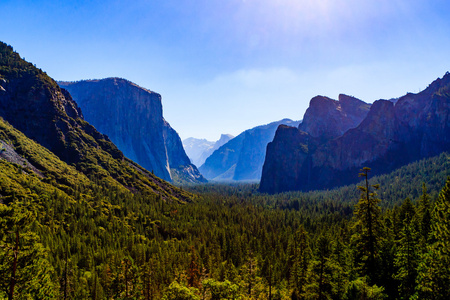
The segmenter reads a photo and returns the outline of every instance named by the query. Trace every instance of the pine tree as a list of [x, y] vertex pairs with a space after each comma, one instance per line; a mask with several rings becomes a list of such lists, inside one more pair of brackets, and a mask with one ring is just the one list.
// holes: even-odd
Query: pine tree
[[195, 250], [193, 246], [191, 246], [190, 261], [188, 272], [188, 286], [191, 287], [200, 288], [200, 272], [197, 260], [197, 256], [195, 252]]
[[422, 256], [418, 271], [418, 279], [417, 294], [419, 298], [426, 299], [450, 299], [450, 210], [450, 178], [448, 178], [446, 183], [439, 195], [438, 199], [432, 212], [432, 219], [431, 234], [434, 242], [429, 248], [427, 253]]
[[423, 183], [422, 190], [422, 195], [418, 202], [418, 209], [417, 216], [419, 224], [419, 247], [422, 252], [426, 251], [426, 247], [429, 242], [431, 229], [431, 207], [430, 198], [427, 192], [427, 189], [425, 183]]
[[196, 294], [198, 294], [198, 290], [195, 288], [190, 288], [183, 285], [175, 281], [170, 284], [170, 285], [167, 289], [163, 297], [161, 298], [164, 300], [200, 300], [200, 297]]
[[305, 287], [307, 282], [308, 268], [311, 256], [311, 251], [308, 240], [308, 235], [304, 228], [300, 227], [294, 235], [292, 244], [293, 248], [292, 259], [291, 257], [292, 263], [290, 278], [290, 282], [293, 289], [292, 299], [300, 299], [305, 291]]
[[330, 237], [322, 234], [317, 241], [315, 249], [315, 258], [311, 261], [308, 276], [308, 284], [306, 287], [306, 293], [311, 298], [321, 300], [330, 299], [337, 294], [338, 290], [337, 284], [334, 280], [334, 275], [340, 271], [338, 265], [332, 258], [332, 245], [330, 241]]
[[39, 236], [31, 230], [36, 218], [36, 213], [29, 204], [17, 201], [14, 201], [8, 206], [0, 204], [0, 275], [0, 297], [11, 299], [26, 299], [30, 298], [49, 299], [56, 298], [57, 292], [57, 288], [55, 284], [55, 273], [47, 258], [47, 251], [40, 242]]
[[365, 182], [365, 186], [358, 186], [358, 188], [361, 192], [361, 197], [357, 205], [356, 205], [354, 213], [356, 217], [356, 221], [354, 225], [354, 232], [352, 239], [356, 253], [356, 260], [359, 265], [361, 276], [368, 276], [370, 280], [369, 283], [372, 284], [377, 282], [377, 262], [379, 249], [382, 236], [382, 224], [380, 218], [381, 210], [378, 204], [380, 201], [377, 196], [376, 190], [379, 188], [379, 185], [373, 185], [369, 186], [368, 175], [370, 168], [364, 167], [359, 175], [360, 177], [364, 177]]
[[208, 292], [211, 300], [232, 299], [239, 299], [238, 294], [239, 296], [239, 289], [238, 285], [234, 284], [227, 280], [223, 281], [223, 282], [212, 279], [207, 279], [202, 282], [203, 289]]
[[415, 282], [417, 274], [418, 258], [418, 252], [417, 247], [418, 243], [417, 238], [417, 223], [414, 212], [414, 208], [408, 198], [401, 207], [405, 207], [405, 213], [403, 221], [403, 227], [400, 233], [400, 238], [398, 242], [398, 248], [395, 259], [395, 265], [398, 269], [397, 273], [394, 277], [400, 282], [399, 288], [399, 292], [401, 299], [408, 299], [414, 294]]
[[269, 252], [265, 255], [265, 259], [262, 260], [261, 273], [266, 285], [268, 286], [268, 300], [272, 300], [273, 289], [274, 285], [276, 282], [276, 278], [274, 272], [274, 262], [275, 260], [273, 252]]

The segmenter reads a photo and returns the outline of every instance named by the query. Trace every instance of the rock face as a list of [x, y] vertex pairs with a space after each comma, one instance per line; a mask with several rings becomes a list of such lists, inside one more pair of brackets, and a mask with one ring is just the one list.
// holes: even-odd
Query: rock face
[[193, 164], [200, 167], [213, 152], [233, 138], [234, 136], [227, 134], [222, 134], [219, 140], [215, 142], [209, 141], [205, 139], [198, 139], [191, 137], [183, 140], [183, 146], [185, 150], [187, 155], [190, 159]]
[[[0, 41], [0, 139], [3, 145], [2, 158], [12, 162], [18, 162], [29, 168], [46, 182], [56, 186], [60, 189], [67, 192], [73, 191], [78, 186], [83, 187], [83, 182], [78, 181], [80, 177], [89, 178], [95, 185], [124, 191], [127, 190], [148, 195], [158, 195], [165, 199], [176, 201], [186, 201], [191, 197], [183, 191], [171, 185], [142, 168], [132, 161], [126, 158], [123, 154], [109, 139], [106, 135], [100, 133], [84, 119], [80, 109], [66, 90], [59, 87], [57, 83], [44, 72], [24, 60], [9, 46]], [[8, 145], [14, 145], [14, 149], [4, 145], [4, 141], [8, 141]], [[81, 177], [75, 175], [69, 169], [74, 169]], [[61, 160], [71, 166], [63, 167]], [[66, 172], [71, 172], [70, 177]]]
[[219, 181], [258, 181], [261, 177], [261, 173], [266, 151], [267, 144], [273, 139], [277, 127], [282, 124], [294, 126], [298, 126], [299, 122], [294, 121], [287, 119], [257, 127], [245, 131], [236, 137], [232, 139], [215, 151], [211, 156], [207, 158], [205, 162], [199, 169], [207, 179]]
[[308, 133], [312, 136], [323, 140], [327, 140], [335, 138], [341, 135], [351, 128], [356, 128], [366, 116], [370, 108], [370, 105], [356, 98], [341, 94], [338, 101], [322, 96], [317, 96], [311, 99], [309, 107], [306, 111], [302, 122], [299, 127], [299, 129]]
[[[303, 123], [297, 128], [279, 127], [272, 143], [268, 145], [262, 176], [260, 188], [262, 192], [275, 193], [293, 190], [306, 190], [330, 188], [358, 181], [358, 170], [366, 166], [372, 168], [373, 174], [379, 174], [391, 171], [410, 162], [435, 155], [450, 150], [450, 76], [448, 72], [442, 79], [437, 79], [425, 90], [417, 94], [408, 94], [394, 101], [380, 100], [374, 102], [367, 114], [366, 105], [350, 98], [351, 105], [340, 111], [346, 111], [346, 118], [342, 119], [334, 111], [331, 103], [337, 104], [323, 98], [319, 99], [313, 98], [310, 106], [318, 106], [318, 101], [323, 108], [308, 109]], [[314, 118], [306, 115], [314, 111]], [[348, 97], [340, 96], [339, 102]], [[309, 122], [311, 118], [317, 122]]]
[[170, 181], [191, 182], [205, 181], [195, 166], [191, 164], [182, 146], [181, 140], [176, 132], [163, 117], [161, 98], [159, 94], [140, 87], [129, 81], [119, 78], [108, 78], [100, 80], [90, 80], [74, 82], [59, 82], [60, 86], [68, 90], [81, 108], [87, 121], [109, 137], [125, 155], [162, 179]]

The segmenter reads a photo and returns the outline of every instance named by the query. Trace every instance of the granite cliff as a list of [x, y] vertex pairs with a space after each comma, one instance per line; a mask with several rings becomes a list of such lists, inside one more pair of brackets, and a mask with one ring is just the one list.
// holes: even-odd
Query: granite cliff
[[[295, 190], [325, 189], [356, 182], [359, 169], [365, 166], [372, 168], [374, 175], [389, 172], [405, 164], [450, 150], [450, 76], [448, 72], [442, 79], [437, 79], [425, 90], [417, 94], [408, 94], [394, 101], [388, 100], [376, 100], [367, 112], [368, 106], [352, 99], [349, 107], [344, 109], [342, 104], [340, 111], [347, 111], [345, 119], [336, 118], [330, 102], [324, 98], [319, 99], [322, 103], [313, 98], [303, 121], [309, 126], [301, 124], [298, 128], [279, 127], [273, 141], [269, 144], [261, 178], [260, 191], [272, 193]], [[339, 101], [349, 101], [347, 97], [340, 96]]]
[[199, 169], [207, 179], [219, 181], [258, 181], [261, 177], [261, 173], [266, 151], [267, 144], [273, 139], [276, 130], [279, 125], [284, 124], [294, 126], [298, 126], [299, 122], [286, 119], [257, 127], [245, 131], [229, 141], [214, 152]]
[[370, 105], [356, 98], [341, 94], [338, 101], [322, 96], [317, 96], [311, 99], [309, 107], [306, 111], [302, 122], [299, 126], [299, 129], [310, 134], [312, 136], [324, 140], [332, 139], [340, 136], [348, 130], [359, 125], [361, 121], [365, 118], [370, 108]]
[[59, 82], [60, 86], [68, 90], [83, 111], [86, 120], [110, 138], [125, 155], [162, 179], [177, 182], [204, 182], [205, 180], [194, 165], [192, 165], [183, 148], [181, 140], [176, 132], [163, 117], [161, 95], [141, 87], [127, 80], [119, 78], [109, 78], [100, 80], [89, 80], [74, 82]]
[[10, 163], [21, 162], [33, 173], [37, 174], [43, 182], [57, 187], [61, 190], [70, 193], [91, 186], [103, 186], [120, 191], [126, 190], [161, 197], [167, 199], [184, 201], [190, 198], [186, 193], [155, 176], [124, 156], [122, 152], [103, 134], [98, 131], [84, 119], [80, 109], [67, 91], [59, 87], [56, 82], [44, 72], [25, 60], [9, 46], [0, 42], [0, 139], [8, 151], [9, 155], [2, 157]]

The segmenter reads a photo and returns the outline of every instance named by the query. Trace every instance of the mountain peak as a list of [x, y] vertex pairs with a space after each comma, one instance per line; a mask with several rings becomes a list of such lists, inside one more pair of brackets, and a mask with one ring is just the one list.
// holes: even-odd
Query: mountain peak
[[[358, 170], [365, 166], [373, 168], [375, 174], [381, 174], [422, 158], [433, 156], [450, 149], [450, 76], [448, 72], [443, 78], [433, 81], [427, 89], [417, 94], [409, 93], [397, 100], [378, 100], [371, 105], [350, 96], [340, 95], [338, 102], [325, 97], [319, 96], [312, 99], [298, 132], [281, 127], [273, 141], [269, 144], [259, 190], [271, 193], [292, 190], [305, 190], [329, 188], [355, 182]], [[299, 135], [300, 130], [304, 131], [311, 136]]]
[[318, 138], [325, 140], [335, 138], [341, 135], [349, 129], [358, 126], [368, 113], [370, 105], [354, 97], [341, 94], [339, 96], [339, 101], [323, 96], [317, 96], [311, 99], [309, 108], [306, 111], [302, 122], [299, 126], [299, 129], [308, 133], [312, 136]]
[[216, 142], [215, 146], [216, 150], [218, 148], [233, 138], [234, 138], [234, 136], [230, 134], [221, 134], [221, 136], [217, 142]]

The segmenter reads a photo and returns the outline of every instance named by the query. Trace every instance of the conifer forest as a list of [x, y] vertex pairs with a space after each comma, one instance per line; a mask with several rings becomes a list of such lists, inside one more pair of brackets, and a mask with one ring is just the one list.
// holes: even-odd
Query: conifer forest
[[450, 300], [450, 0], [133, 0], [0, 0], [0, 300]]
[[[3, 197], [0, 208], [0, 299], [450, 299], [450, 179], [445, 179], [450, 159], [448, 154], [444, 153], [439, 156], [411, 164], [390, 174], [371, 178], [370, 168], [361, 169], [359, 184], [332, 190], [305, 193], [293, 192], [274, 195], [259, 194], [257, 184], [242, 184], [226, 185], [210, 184], [183, 186], [183, 192], [191, 195], [190, 200], [183, 202], [125, 191], [94, 178], [65, 192], [40, 184], [38, 178], [24, 173], [20, 165], [2, 163], [2, 189], [10, 192], [8, 197]], [[7, 172], [16, 174], [14, 182], [8, 179]]]

